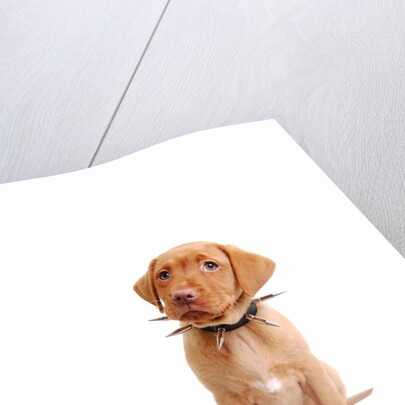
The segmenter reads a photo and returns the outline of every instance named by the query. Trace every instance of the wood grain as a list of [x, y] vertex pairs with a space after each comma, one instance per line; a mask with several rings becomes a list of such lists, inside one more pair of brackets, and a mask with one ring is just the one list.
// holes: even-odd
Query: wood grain
[[87, 167], [94, 154], [112, 115], [166, 4], [165, 0], [125, 0], [109, 1], [25, 0], [18, 2], [3, 2], [0, 14], [0, 180], [6, 182], [62, 173]]
[[355, 2], [294, 0], [288, 2], [256, 0], [222, 1], [177, 0], [171, 3], [126, 97], [95, 160], [96, 165], [109, 161], [170, 138], [207, 128], [271, 118], [275, 118], [340, 188], [360, 209], [401, 253], [405, 255], [405, 124], [404, 120], [405, 98], [405, 77], [403, 73], [405, 62], [405, 3], [400, 0], [360, 0]]

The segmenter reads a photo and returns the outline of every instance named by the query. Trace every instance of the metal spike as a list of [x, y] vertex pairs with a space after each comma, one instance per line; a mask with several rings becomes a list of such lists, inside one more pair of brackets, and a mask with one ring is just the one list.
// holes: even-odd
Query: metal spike
[[247, 314], [246, 317], [246, 318], [250, 320], [261, 324], [273, 326], [278, 327], [280, 327], [281, 326], [277, 324], [267, 320], [261, 317], [256, 316], [251, 314]]
[[254, 303], [260, 302], [273, 298], [282, 294], [286, 293], [286, 291], [283, 291], [283, 292], [272, 294], [267, 295], [257, 298], [256, 298], [251, 301]]
[[169, 337], [178, 335], [186, 332], [192, 329], [193, 327], [193, 325], [190, 324], [183, 326], [177, 329], [165, 337]]
[[225, 329], [223, 328], [218, 328], [217, 333], [217, 349], [220, 350], [221, 350], [222, 347], [225, 339]]
[[152, 322], [153, 321], [165, 321], [170, 319], [166, 316], [162, 316], [164, 317], [160, 317], [148, 320]]

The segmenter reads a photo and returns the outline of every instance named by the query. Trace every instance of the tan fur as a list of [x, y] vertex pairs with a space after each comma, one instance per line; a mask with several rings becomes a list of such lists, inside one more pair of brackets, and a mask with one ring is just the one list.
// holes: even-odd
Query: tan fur
[[188, 363], [198, 378], [214, 395], [217, 405], [266, 405], [270, 404], [285, 405], [337, 405], [354, 404], [370, 394], [370, 389], [347, 400], [344, 386], [335, 370], [312, 355], [304, 339], [290, 321], [266, 304], [259, 303], [257, 315], [279, 324], [280, 328], [267, 326], [252, 322], [238, 329], [228, 332], [222, 349], [218, 351], [215, 333], [199, 330], [204, 326], [236, 323], [245, 313], [252, 297], [272, 275], [275, 265], [270, 259], [230, 246], [207, 242], [195, 242], [175, 247], [152, 261], [146, 274], [135, 284], [134, 289], [142, 298], [156, 306], [170, 318], [196, 327], [183, 335], [185, 352]]

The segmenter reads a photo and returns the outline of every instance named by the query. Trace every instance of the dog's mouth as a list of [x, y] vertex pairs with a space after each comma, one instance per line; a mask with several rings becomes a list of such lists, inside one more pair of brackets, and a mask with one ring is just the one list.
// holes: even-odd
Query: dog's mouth
[[206, 311], [200, 310], [192, 310], [185, 312], [180, 318], [181, 321], [185, 321], [200, 320], [210, 318], [212, 318], [213, 315], [210, 313]]
[[191, 307], [180, 316], [179, 320], [183, 322], [188, 322], [193, 324], [196, 326], [204, 326], [213, 324], [220, 323], [224, 316], [232, 306], [231, 304], [221, 310], [211, 311], [209, 309], [201, 308], [195, 308]]
[[178, 320], [182, 322], [191, 324], [197, 327], [213, 326], [221, 324], [232, 324], [239, 321], [245, 312], [251, 300], [241, 295], [238, 299], [226, 299], [206, 302], [202, 300], [193, 300], [196, 302], [176, 303], [176, 304], [170, 301], [165, 305], [165, 311], [170, 320]]

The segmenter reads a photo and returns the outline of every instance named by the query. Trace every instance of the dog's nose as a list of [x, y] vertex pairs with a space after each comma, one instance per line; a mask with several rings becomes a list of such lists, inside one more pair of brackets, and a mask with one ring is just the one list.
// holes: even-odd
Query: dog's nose
[[197, 292], [193, 289], [180, 289], [182, 290], [177, 290], [173, 291], [171, 295], [173, 300], [174, 301], [181, 304], [187, 304], [193, 301], [197, 296]]

